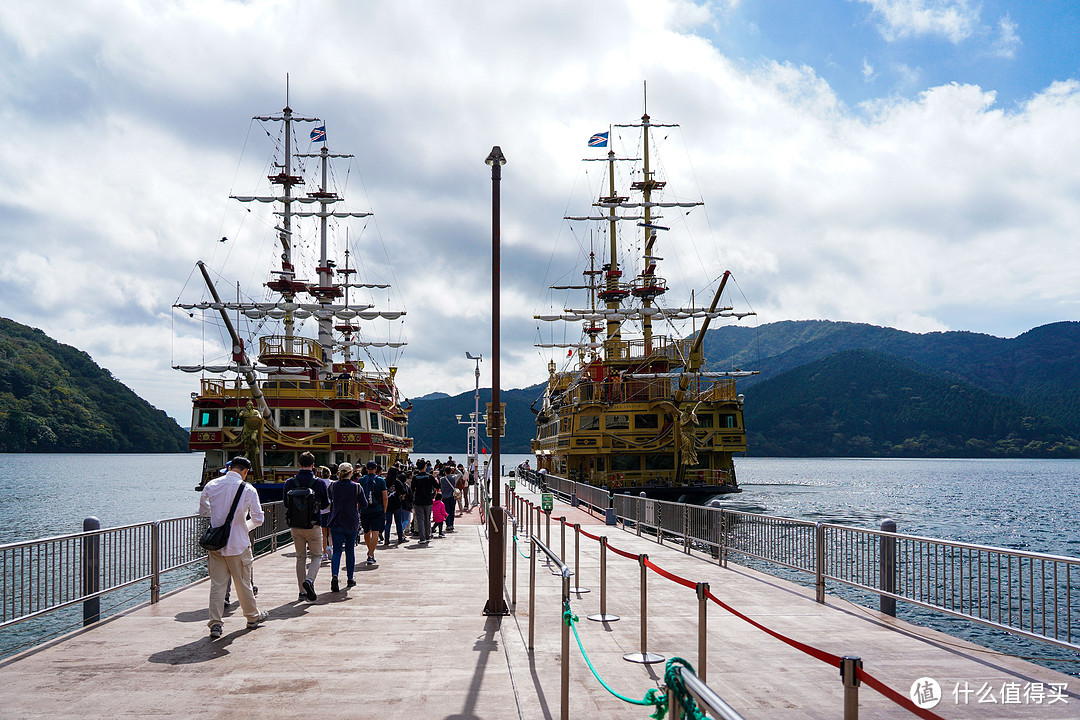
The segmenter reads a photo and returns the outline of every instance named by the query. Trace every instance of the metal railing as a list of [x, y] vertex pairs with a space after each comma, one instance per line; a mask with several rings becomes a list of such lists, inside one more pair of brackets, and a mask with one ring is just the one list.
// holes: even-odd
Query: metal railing
[[[162, 575], [204, 561], [207, 553], [197, 543], [209, 520], [205, 517], [188, 516], [106, 529], [98, 529], [48, 538], [0, 545], [0, 629], [80, 603], [88, 602], [124, 588], [149, 581], [149, 601], [159, 601]], [[262, 505], [266, 516], [263, 524], [252, 533], [253, 551], [259, 554], [276, 550], [278, 536], [288, 531], [281, 502]], [[90, 621], [96, 617], [83, 614]]]
[[[548, 474], [545, 482], [552, 491], [599, 509], [612, 508], [616, 521], [632, 532], [653, 537], [659, 542], [680, 544], [685, 552], [705, 552], [724, 566], [732, 556], [751, 558], [812, 577], [818, 602], [824, 602], [827, 581], [878, 595], [882, 612], [894, 615], [896, 600], [1021, 636], [1080, 651], [1080, 558], [1051, 555], [896, 533], [894, 524], [884, 523], [880, 531], [649, 499], [627, 494], [607, 495], [607, 490]], [[527, 479], [535, 481], [536, 471], [527, 472]]]

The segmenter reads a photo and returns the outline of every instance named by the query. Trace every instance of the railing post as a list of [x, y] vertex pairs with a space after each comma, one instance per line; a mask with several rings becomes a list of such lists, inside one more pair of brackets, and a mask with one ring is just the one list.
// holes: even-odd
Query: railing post
[[271, 506], [270, 510], [272, 531], [271, 538], [271, 552], [276, 553], [277, 549], [278, 534], [277, 513], [277, 504]]
[[707, 662], [707, 593], [709, 589], [709, 583], [699, 582], [695, 585], [698, 599], [698, 658], [697, 673], [702, 682], [707, 682], [707, 672], [706, 668]]
[[820, 523], [815, 523], [815, 579], [816, 601], [823, 604], [825, 601], [825, 568], [826, 564], [825, 547], [825, 527]]
[[662, 501], [646, 501], [648, 502], [652, 502], [654, 510], [654, 518], [656, 525], [657, 542], [661, 545], [663, 545], [663, 519], [664, 521], [663, 505]]
[[619, 616], [607, 614], [606, 601], [606, 560], [608, 541], [606, 536], [601, 536], [600, 541], [600, 613], [588, 616], [589, 620], [601, 622], [611, 622], [620, 620]]
[[[889, 536], [881, 536], [879, 540], [879, 588], [883, 591], [895, 594], [896, 588], [897, 565], [896, 558], [896, 538]], [[879, 607], [881, 612], [894, 617], [896, 613], [896, 599], [882, 594], [879, 598]], [[891, 519], [886, 519], [881, 522], [880, 527], [883, 533], [896, 533], [897, 527], [896, 522]]]
[[844, 686], [844, 720], [858, 720], [858, 702], [860, 681], [857, 676], [857, 669], [861, 669], [863, 665], [861, 658], [857, 656], [843, 656], [840, 668], [840, 673]]
[[727, 515], [725, 510], [719, 509], [719, 530], [718, 547], [719, 565], [725, 568], [727, 567], [728, 545], [728, 533], [727, 529], [728, 521]]
[[647, 652], [647, 575], [648, 569], [646, 565], [647, 554], [639, 554], [640, 576], [640, 652], [634, 653], [628, 653], [623, 656], [626, 661], [642, 664], [649, 664], [663, 662], [665, 658], [658, 654]]
[[638, 497], [637, 508], [637, 535], [641, 537], [642, 529], [642, 515], [644, 514], [645, 494], [642, 490]]
[[160, 522], [152, 522], [151, 527], [151, 583], [150, 587], [151, 597], [150, 601], [152, 604], [157, 603], [160, 599], [161, 563], [160, 530]]
[[[560, 716], [562, 720], [569, 720], [569, 667], [571, 620], [567, 617], [562, 617], [561, 646], [561, 676], [560, 699]], [[564, 572], [562, 576], [562, 610], [567, 613], [571, 612], [570, 603], [570, 577]]]
[[535, 578], [536, 556], [536, 549], [535, 536], [530, 536], [530, 579], [529, 602], [529, 616], [528, 649], [531, 654], [534, 647], [534, 630], [535, 608]]
[[[82, 537], [82, 592], [84, 596], [100, 592], [100, 535], [93, 531], [100, 530], [100, 520], [95, 517], [89, 517], [83, 520], [83, 531], [95, 533]], [[96, 596], [83, 601], [83, 625], [86, 626], [100, 620], [100, 598]]]
[[684, 549], [684, 553], [689, 554], [690, 550], [690, 538], [689, 521], [690, 509], [689, 505], [683, 505], [683, 529]]

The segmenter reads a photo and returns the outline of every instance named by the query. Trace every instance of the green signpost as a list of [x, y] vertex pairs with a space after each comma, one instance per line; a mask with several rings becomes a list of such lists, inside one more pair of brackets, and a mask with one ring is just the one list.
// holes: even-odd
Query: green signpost
[[553, 493], [542, 493], [541, 499], [542, 501], [542, 510], [546, 512], [551, 512], [553, 509]]

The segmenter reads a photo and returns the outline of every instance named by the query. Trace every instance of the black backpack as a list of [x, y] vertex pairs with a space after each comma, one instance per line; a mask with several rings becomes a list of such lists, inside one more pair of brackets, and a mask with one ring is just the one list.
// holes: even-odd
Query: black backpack
[[319, 511], [317, 497], [313, 489], [308, 486], [302, 486], [290, 490], [285, 496], [284, 503], [286, 514], [286, 522], [288, 526], [293, 528], [310, 529], [318, 525], [318, 517]]

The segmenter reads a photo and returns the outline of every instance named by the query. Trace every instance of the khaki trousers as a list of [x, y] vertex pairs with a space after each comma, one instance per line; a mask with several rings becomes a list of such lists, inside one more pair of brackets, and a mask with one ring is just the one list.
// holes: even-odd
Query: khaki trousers
[[[296, 557], [296, 572], [298, 587], [302, 592], [304, 579], [314, 583], [321, 564], [323, 549], [322, 527], [316, 526], [310, 529], [296, 528], [291, 528]], [[305, 559], [308, 560], [305, 571]]]
[[208, 626], [222, 624], [222, 616], [225, 596], [230, 578], [236, 590], [236, 594], [243, 612], [248, 621], [256, 621], [260, 615], [252, 588], [252, 565], [253, 557], [250, 545], [239, 555], [224, 556], [218, 551], [209, 551], [207, 556], [210, 581], [209, 618]]

